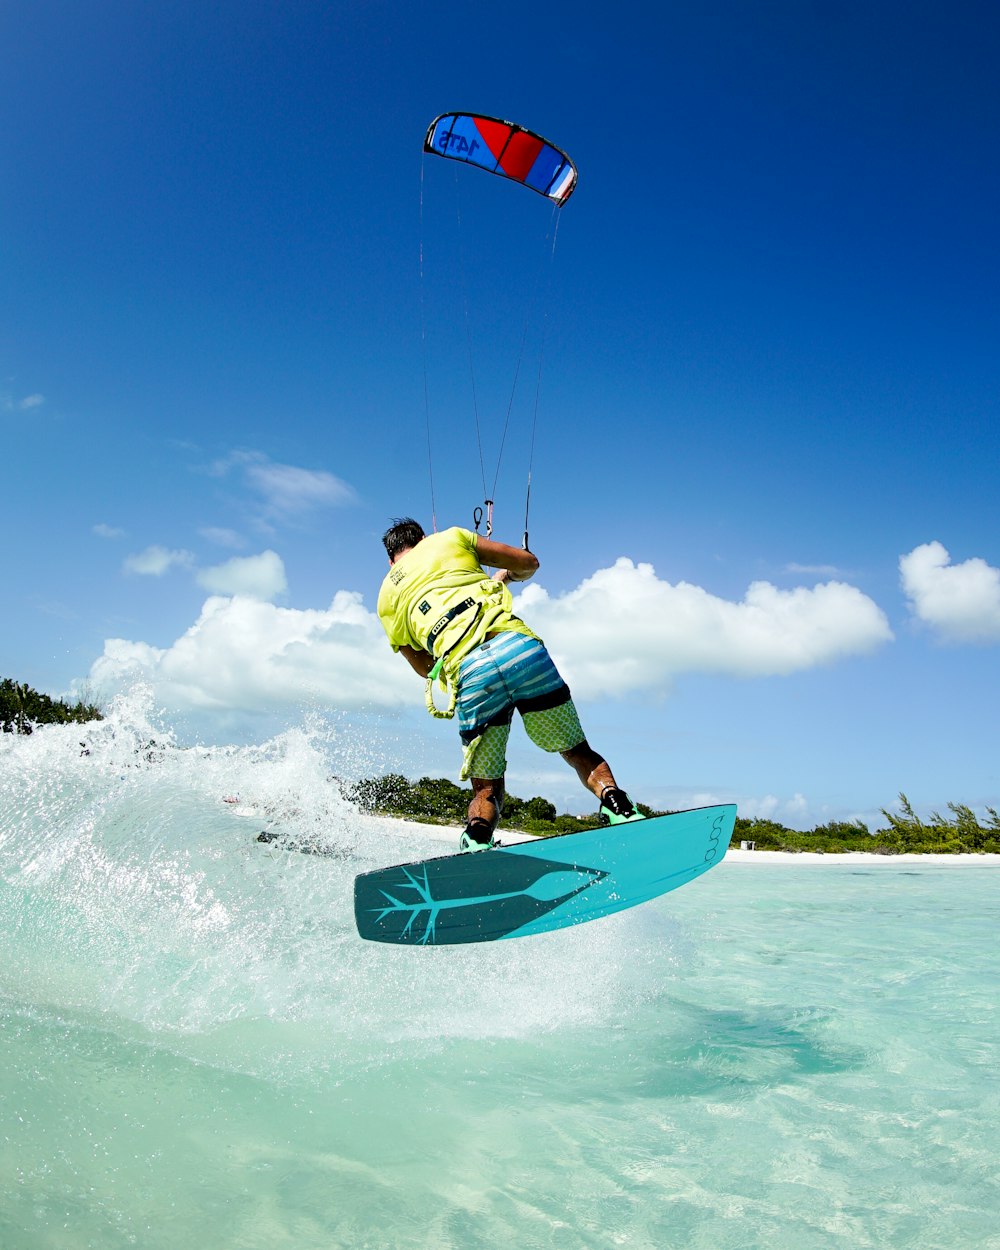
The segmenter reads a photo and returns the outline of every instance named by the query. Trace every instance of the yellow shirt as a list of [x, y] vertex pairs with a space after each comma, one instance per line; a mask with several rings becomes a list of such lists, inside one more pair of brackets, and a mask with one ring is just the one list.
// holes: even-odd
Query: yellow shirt
[[511, 631], [537, 637], [512, 611], [512, 600], [507, 586], [487, 576], [478, 560], [476, 533], [457, 527], [427, 536], [393, 563], [380, 589], [377, 611], [394, 651], [405, 645], [446, 659], [446, 667], [452, 671], [462, 657], [485, 639], [489, 633]]

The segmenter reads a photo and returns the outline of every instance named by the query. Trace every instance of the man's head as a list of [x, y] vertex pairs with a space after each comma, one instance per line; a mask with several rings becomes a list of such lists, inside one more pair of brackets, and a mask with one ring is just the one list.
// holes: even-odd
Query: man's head
[[389, 529], [383, 534], [382, 540], [389, 557], [390, 563], [394, 563], [397, 558], [405, 551], [415, 546], [426, 536], [420, 524], [411, 518], [397, 518]]

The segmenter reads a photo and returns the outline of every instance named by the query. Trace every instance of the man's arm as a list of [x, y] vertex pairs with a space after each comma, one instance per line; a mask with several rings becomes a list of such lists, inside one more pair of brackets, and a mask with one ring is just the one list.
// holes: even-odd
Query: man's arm
[[532, 577], [539, 567], [538, 558], [528, 550], [514, 547], [479, 536], [476, 546], [477, 555], [482, 565], [496, 568], [506, 571], [507, 577], [498, 580], [526, 581]]
[[427, 652], [404, 644], [399, 647], [399, 654], [405, 658], [417, 674], [422, 677], [428, 676], [434, 664], [434, 658]]

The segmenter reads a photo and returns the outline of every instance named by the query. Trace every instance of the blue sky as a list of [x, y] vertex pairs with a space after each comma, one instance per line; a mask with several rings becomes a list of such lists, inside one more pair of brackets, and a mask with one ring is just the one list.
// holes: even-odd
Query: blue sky
[[[0, 397], [5, 496], [0, 671], [57, 694], [89, 680], [108, 696], [142, 676], [181, 737], [252, 739], [319, 709], [343, 725], [363, 764], [454, 775], [459, 757], [452, 732], [421, 713], [422, 688], [385, 646], [372, 613], [384, 567], [378, 537], [392, 515], [430, 516], [425, 410], [429, 415], [438, 525], [468, 524], [482, 493], [466, 355], [469, 329], [488, 464], [492, 467], [525, 314], [530, 331], [497, 493], [495, 537], [520, 542], [535, 370], [543, 356], [530, 537], [543, 565], [523, 608], [564, 666], [590, 737], [637, 796], [672, 807], [721, 797], [797, 826], [848, 815], [872, 818], [903, 789], [918, 807], [1000, 804], [995, 709], [1000, 688], [1000, 528], [994, 481], [998, 455], [1000, 20], [993, 4], [631, 4], [603, 6], [195, 3], [36, 4], [3, 9]], [[539, 196], [420, 153], [429, 120], [451, 108], [474, 108], [533, 127], [571, 153], [581, 172], [548, 263], [549, 208]], [[561, 765], [515, 740], [510, 787], [584, 807]]]

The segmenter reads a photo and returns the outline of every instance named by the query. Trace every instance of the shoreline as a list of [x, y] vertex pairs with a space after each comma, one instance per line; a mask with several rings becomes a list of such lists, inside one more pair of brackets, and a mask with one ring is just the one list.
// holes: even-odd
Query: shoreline
[[[928, 864], [938, 866], [974, 866], [1000, 868], [1000, 854], [993, 853], [929, 854], [904, 853], [889, 855], [872, 852], [808, 852], [757, 850], [744, 850], [729, 848], [722, 862], [732, 864], [773, 864], [808, 866], [855, 864], [877, 865], [888, 867], [903, 865]], [[416, 830], [431, 836], [437, 841], [452, 843], [457, 848], [458, 826], [426, 824], [401, 817], [385, 816], [367, 816], [363, 819], [381, 822], [383, 826], [397, 831]], [[533, 840], [535, 835], [502, 829], [500, 835], [504, 846]]]

